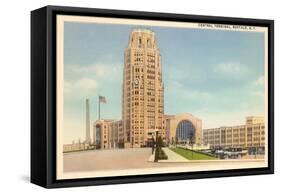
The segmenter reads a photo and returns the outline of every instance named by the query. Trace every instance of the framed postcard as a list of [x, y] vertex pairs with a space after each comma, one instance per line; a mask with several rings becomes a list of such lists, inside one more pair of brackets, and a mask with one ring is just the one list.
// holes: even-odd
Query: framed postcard
[[274, 142], [273, 51], [273, 32], [274, 24], [272, 20], [236, 18], [112, 10], [66, 7], [48, 6], [31, 12], [31, 178], [31, 182], [48, 188], [155, 181], [265, 174], [273, 173]]

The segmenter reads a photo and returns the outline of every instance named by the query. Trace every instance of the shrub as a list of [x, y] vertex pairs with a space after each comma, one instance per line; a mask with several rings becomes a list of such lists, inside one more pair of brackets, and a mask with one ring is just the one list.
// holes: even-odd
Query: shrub
[[158, 158], [160, 160], [167, 160], [168, 158], [168, 157], [165, 152], [161, 149], [160, 150]]

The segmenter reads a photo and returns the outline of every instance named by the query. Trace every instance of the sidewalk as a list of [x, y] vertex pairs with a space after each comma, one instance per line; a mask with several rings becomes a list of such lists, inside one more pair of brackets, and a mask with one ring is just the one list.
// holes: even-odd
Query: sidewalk
[[185, 162], [189, 161], [189, 160], [178, 154], [174, 152], [168, 148], [162, 148], [163, 150], [166, 154], [168, 156], [168, 160], [163, 160], [159, 162]]
[[[168, 157], [168, 159], [166, 160], [159, 160], [158, 162], [162, 163], [166, 163], [173, 162], [171, 163], [182, 162], [186, 162], [190, 161], [180, 155], [172, 151], [168, 148], [162, 148], [165, 153]], [[150, 156], [148, 160], [150, 162], [154, 162], [155, 155], [154, 154]]]

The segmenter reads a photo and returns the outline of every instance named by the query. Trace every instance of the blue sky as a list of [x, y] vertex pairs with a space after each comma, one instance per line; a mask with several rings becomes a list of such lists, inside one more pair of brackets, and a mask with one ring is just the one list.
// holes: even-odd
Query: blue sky
[[[250, 32], [196, 29], [178, 28], [156, 27], [147, 27], [154, 31], [156, 35], [159, 49], [162, 56], [163, 77], [165, 94], [165, 114], [173, 114], [188, 112], [202, 119], [203, 128], [216, 127], [225, 125], [244, 124], [246, 115], [264, 115], [264, 34], [260, 32]], [[85, 123], [85, 98], [89, 98], [91, 107], [91, 121], [98, 119], [97, 98], [98, 94], [106, 96], [108, 103], [101, 105], [101, 118], [121, 119], [122, 73], [124, 51], [127, 45], [130, 32], [138, 26], [128, 25], [83, 23], [66, 22], [64, 26], [64, 133], [64, 142], [69, 142], [73, 139], [84, 139]]]

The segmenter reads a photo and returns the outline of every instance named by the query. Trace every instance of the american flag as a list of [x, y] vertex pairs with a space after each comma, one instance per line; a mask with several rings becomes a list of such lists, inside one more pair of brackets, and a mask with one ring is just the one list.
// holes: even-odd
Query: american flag
[[106, 102], [106, 97], [104, 96], [99, 96], [99, 102], [102, 103], [106, 103], [107, 101]]

